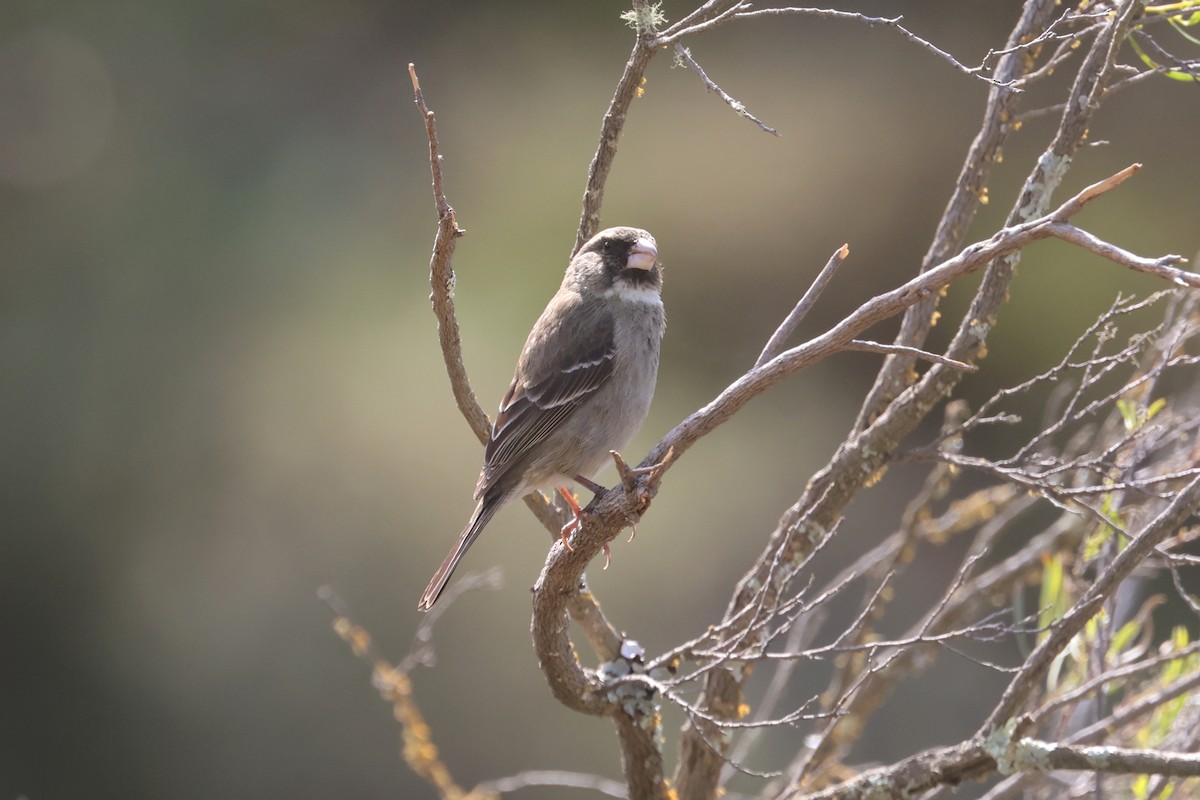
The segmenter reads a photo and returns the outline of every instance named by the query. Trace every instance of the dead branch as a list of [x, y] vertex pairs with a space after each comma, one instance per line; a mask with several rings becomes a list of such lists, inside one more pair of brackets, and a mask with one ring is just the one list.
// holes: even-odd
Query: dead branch
[[840, 266], [849, 255], [849, 244], [843, 244], [829, 259], [797, 304], [772, 335], [755, 362], [754, 367], [760, 367], [779, 354], [800, 323], [814, 306]]
[[[793, 764], [781, 796], [798, 797], [854, 740], [844, 732], [863, 721], [923, 654], [961, 639], [990, 639], [1031, 630], [979, 616], [988, 596], [1016, 587], [1043, 552], [1076, 545], [1084, 533], [1079, 518], [1068, 515], [1004, 562], [985, 570], [980, 563], [1000, 531], [1031, 502], [1013, 495], [1011, 486], [1036, 486], [1067, 509], [1067, 498], [1129, 492], [1167, 483], [1156, 516], [1135, 529], [1131, 544], [1104, 564], [1100, 576], [1043, 638], [975, 737], [954, 747], [934, 749], [807, 797], [862, 797], [916, 792], [999, 771], [1057, 769], [1157, 771], [1165, 775], [1193, 775], [1195, 757], [1182, 752], [1093, 748], [1071, 741], [1050, 743], [1024, 736], [1030, 727], [1059, 707], [1073, 706], [1087, 692], [1022, 716], [1049, 666], [1127, 576], [1179, 528], [1200, 502], [1200, 479], [1192, 467], [1133, 477], [1137, 456], [1151, 450], [1146, 431], [1123, 437], [1104, 431], [1105, 447], [1048, 465], [1040, 476], [1025, 464], [986, 463], [1007, 485], [1007, 506], [985, 514], [958, 510], [932, 522], [928, 505], [944, 491], [952, 466], [973, 463], [958, 451], [970, 421], [942, 437], [942, 460], [898, 534], [819, 593], [792, 582], [835, 531], [848, 498], [880, 475], [902, 439], [956, 384], [959, 372], [974, 369], [1023, 248], [1045, 238], [1058, 238], [1131, 269], [1189, 288], [1200, 287], [1200, 277], [1178, 268], [1180, 256], [1141, 258], [1070, 223], [1080, 208], [1135, 174], [1138, 164], [1091, 185], [1047, 214], [1050, 200], [1111, 81], [1117, 52], [1140, 4], [1124, 0], [1112, 16], [1054, 14], [1054, 2], [1030, 0], [1005, 49], [989, 53], [983, 63], [999, 55], [984, 121], [918, 277], [866, 302], [826, 333], [784, 351], [784, 344], [847, 254], [843, 246], [773, 336], [752, 368], [662, 438], [635, 470], [617, 459], [621, 482], [589, 503], [570, 551], [555, 541], [533, 591], [532, 637], [539, 664], [555, 698], [574, 711], [615, 719], [630, 798], [710, 797], [733, 769], [769, 778], [726, 755], [729, 733], [816, 719], [826, 721], [816, 745]], [[782, 519], [756, 564], [737, 586], [723, 621], [661, 659], [649, 660], [607, 620], [584, 583], [583, 570], [621, 531], [644, 514], [671, 465], [693, 445], [774, 384], [832, 354], [851, 349], [887, 353], [889, 357], [850, 437]], [[637, 30], [634, 46], [607, 112], [589, 171], [575, 250], [599, 227], [601, 200], [622, 127], [654, 52], [671, 45], [732, 108], [774, 133], [707, 77], [680, 40], [736, 19], [786, 13], [833, 17], [889, 26], [968, 73], [979, 74], [892, 20], [818, 9], [778, 8], [755, 10], [736, 0], [710, 0], [661, 33], [658, 7], [637, 0], [630, 16]], [[1018, 82], [1035, 80], [1050, 70], [1035, 65], [1043, 45], [1057, 45], [1048, 62], [1064, 63], [1083, 31], [1095, 34], [1074, 82], [1058, 131], [1031, 174], [1002, 231], [963, 249], [961, 241], [983, 194], [992, 161], [1010, 130]], [[939, 603], [903, 638], [867, 640], [899, 561], [928, 530], [969, 530], [980, 524], [973, 549], [948, 584]], [[438, 224], [430, 276], [443, 356], [459, 408], [482, 441], [489, 425], [467, 382], [453, 302], [455, 239], [463, 234], [444, 195], [435, 125], [410, 64], [416, 102], [426, 120]], [[762, 710], [743, 723], [742, 685], [754, 661], [780, 662], [782, 681], [796, 662], [836, 654], [849, 662], [824, 712], [808, 713], [808, 703], [778, 715]], [[954, 281], [986, 267], [985, 280], [946, 354], [921, 349], [937, 297]], [[829, 645], [810, 644], [826, 602], [867, 574], [864, 604], [852, 625]], [[1081, 393], [1126, 360], [1096, 353], [1085, 364], [1085, 379], [1061, 418], [1072, 423], [1114, 405], [1118, 392], [1084, 404]], [[665, 698], [687, 714], [674, 790], [665, 779], [658, 704]], [[574, 617], [604, 663], [594, 670], [581, 666], [567, 628]], [[895, 345], [856, 338], [870, 327], [903, 311], [906, 320]], [[585, 785], [620, 797], [615, 786], [601, 778], [560, 773], [557, 785]], [[536, 785], [550, 774], [525, 773], [478, 789]], [[544, 500], [530, 498], [529, 505], [554, 531], [560, 522]], [[1122, 393], [1144, 390], [1166, 367], [1163, 359]], [[394, 677], [431, 658], [431, 650], [419, 656], [383, 671]], [[682, 657], [697, 665], [680, 675], [660, 673]], [[1068, 484], [1065, 477], [1090, 472], [1108, 483]], [[920, 380], [910, 371], [917, 357], [934, 363]], [[406, 696], [389, 676], [387, 696], [399, 705]], [[703, 689], [694, 701], [678, 689], [697, 682]], [[1067, 22], [1083, 26], [1070, 35], [1054, 30]], [[976, 414], [974, 426], [1002, 420]], [[960, 652], [988, 669], [1002, 666]], [[1093, 522], [1104, 523], [1102, 509], [1090, 508]], [[348, 622], [351, 644], [363, 641]]]
[[[967, 231], [986, 195], [986, 186], [1005, 143], [1015, 129], [1011, 122], [1021, 96], [1011, 86], [1033, 69], [1040, 46], [1027, 47], [1026, 43], [1038, 42], [1052, 23], [1058, 4], [1052, 0], [1038, 0], [1026, 3], [1020, 18], [1014, 27], [993, 73], [996, 83], [990, 88], [981, 125], [968, 151], [948, 202], [920, 267], [923, 273], [960, 250], [963, 245]], [[860, 411], [854, 430], [863, 430], [915, 378], [912, 357], [895, 357], [886, 359]], [[938, 298], [932, 295], [906, 311], [895, 344], [920, 348], [929, 334]]]
[[481, 443], [486, 441], [490, 425], [486, 413], [482, 410], [471, 389], [462, 357], [462, 347], [460, 330], [457, 322], [453, 297], [456, 279], [452, 264], [457, 239], [466, 233], [458, 225], [455, 212], [448, 202], [444, 191], [440, 149], [438, 144], [435, 117], [425, 101], [414, 65], [410, 63], [408, 68], [414, 92], [414, 99], [426, 123], [433, 192], [438, 224], [430, 265], [431, 300], [437, 321], [440, 344], [451, 386], [458, 408]]
[[633, 12], [637, 27], [634, 46], [604, 117], [596, 151], [588, 169], [588, 177], [582, 200], [582, 211], [572, 255], [599, 230], [600, 213], [606, 182], [617, 152], [617, 144], [633, 100], [643, 92], [644, 74], [656, 50], [653, 29], [647, 25], [651, 10], [647, 0], [633, 0]]
[[779, 136], [779, 131], [767, 125], [761, 120], [746, 109], [745, 105], [731, 96], [712, 80], [691, 54], [690, 50], [681, 44], [675, 43], [675, 50], [677, 59], [694, 70], [709, 90], [713, 92], [737, 114], [753, 122], [763, 131], [775, 136]]
[[[868, 427], [850, 437], [812, 481], [799, 501], [784, 513], [762, 556], [739, 583], [728, 606], [726, 618], [738, 615], [747, 604], [763, 602], [760, 592], [770, 578], [769, 560], [782, 551], [784, 563], [799, 563], [840, 516], [843, 508], [864, 484], [884, 466], [901, 441], [958, 383], [960, 373], [935, 363], [920, 380], [883, 409]], [[1051, 143], [1028, 178], [1008, 220], [1020, 229], [1045, 212], [1051, 193], [1060, 182], [1096, 108], [1138, 3], [1126, 0], [1104, 30], [1094, 41], [1073, 83], [1068, 108]], [[973, 361], [983, 345], [1010, 287], [1019, 249], [996, 254], [946, 355], [956, 360]], [[702, 738], [685, 731], [676, 784], [690, 796], [706, 797], [720, 770], [720, 754], [710, 751]], [[703, 689], [706, 701], [719, 708], [739, 707], [743, 680], [727, 674], [718, 681], [712, 674]], [[767, 603], [774, 603], [780, 587], [771, 584]], [[1037, 3], [1029, 3], [1023, 19], [1034, 13]], [[945, 268], [951, 259], [916, 280]], [[688, 769], [695, 770], [692, 776], [682, 774]], [[975, 249], [969, 247], [957, 259]]]
[[[965, 248], [961, 253], [893, 290], [870, 299], [824, 334], [786, 351], [759, 367], [750, 370], [729, 386], [715, 399], [680, 423], [651, 450], [642, 465], [658, 464], [669, 449], [678, 458], [700, 439], [728, 419], [749, 401], [783, 379], [835, 353], [849, 349], [859, 333], [897, 314], [923, 299], [935, 295], [952, 282], [1036, 241], [1056, 235], [1061, 220], [1077, 212], [1088, 202], [1113, 189], [1136, 172], [1141, 165], [1133, 165], [1086, 188], [1049, 214], [1002, 230], [988, 239]], [[1200, 287], [1200, 276], [1174, 269], [1172, 276]], [[1175, 264], [1183, 260], [1181, 256], [1166, 256], [1159, 260]]]

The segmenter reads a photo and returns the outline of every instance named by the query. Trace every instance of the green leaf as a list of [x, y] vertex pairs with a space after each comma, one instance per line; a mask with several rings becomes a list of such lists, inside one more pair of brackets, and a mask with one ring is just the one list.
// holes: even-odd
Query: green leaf
[[1114, 636], [1110, 645], [1109, 654], [1116, 660], [1141, 635], [1142, 625], [1135, 620], [1123, 624]]
[[[1127, 432], [1133, 432], [1138, 426], [1138, 417], [1136, 404], [1131, 401], [1123, 399], [1118, 399], [1116, 403], [1118, 410], [1122, 417], [1125, 428]], [[1146, 61], [1151, 67], [1157, 66], [1148, 61]], [[1135, 44], [1134, 50], [1138, 50]], [[1143, 58], [1144, 62], [1148, 59]]]
[[[1137, 55], [1145, 64], [1153, 69], [1158, 69], [1162, 66], [1156, 62], [1144, 51], [1132, 35], [1127, 36], [1127, 40]], [[1169, 79], [1187, 82], [1197, 82], [1197, 77], [1188, 73], [1182, 72], [1175, 70], [1164, 70], [1163, 75]]]
[[1043, 570], [1039, 602], [1038, 628], [1042, 630], [1039, 636], [1039, 642], [1049, 635], [1049, 627], [1061, 617], [1063, 612], [1063, 563], [1061, 555], [1043, 556]]

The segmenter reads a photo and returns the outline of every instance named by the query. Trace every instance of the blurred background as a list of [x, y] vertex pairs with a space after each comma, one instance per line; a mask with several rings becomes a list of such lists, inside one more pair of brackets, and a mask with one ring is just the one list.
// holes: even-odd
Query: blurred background
[[[0, 496], [0, 798], [433, 797], [399, 759], [399, 728], [370, 685], [368, 671], [333, 633], [317, 588], [329, 583], [392, 658], [403, 656], [419, 619], [416, 598], [470, 512], [481, 449], [451, 402], [428, 302], [427, 263], [435, 229], [424, 126], [413, 104], [405, 65], [414, 61], [440, 126], [448, 196], [468, 234], [457, 247], [457, 298], [467, 363], [478, 397], [490, 413], [505, 388], [525, 333], [562, 276], [599, 123], [632, 43], [619, 3], [597, 2], [91, 2], [8, 0], [0, 22]], [[731, 25], [688, 43], [710, 76], [783, 135], [767, 137], [661, 54], [631, 112], [603, 208], [603, 223], [648, 227], [660, 244], [669, 322], [655, 407], [626, 456], [634, 462], [666, 431], [744, 371], [832, 251], [849, 241], [851, 257], [800, 335], [815, 335], [866, 299], [914, 273], [981, 115], [987, 87], [885, 29], [793, 18]], [[860, 352], [834, 358], [777, 387], [688, 453], [671, 473], [633, 545], [615, 544], [612, 569], [589, 574], [612, 619], [655, 654], [713, 622], [777, 519], [845, 434], [880, 359]], [[620, 774], [611, 723], [563, 711], [548, 694], [528, 643], [528, 595], [549, 541], [519, 504], [503, 511], [465, 561], [464, 572], [502, 565], [506, 588], [461, 598], [437, 626], [437, 668], [416, 673], [417, 696], [447, 762], [463, 785], [536, 767]], [[1082, 152], [1059, 198], [1136, 160], [1145, 172], [1078, 218], [1091, 231], [1141, 254], [1196, 253], [1197, 95], [1195, 86], [1153, 79], [1110, 100], [1090, 133], [1111, 143]], [[1045, 368], [1119, 292], [1147, 292], [1158, 284], [1057, 243], [1030, 248], [982, 372], [963, 385], [974, 401]], [[970, 663], [945, 660], [882, 710], [856, 757], [882, 761], [971, 732], [1001, 679]], [[841, 7], [893, 16], [970, 65], [1004, 42], [1019, 2], [863, 2]], [[896, 467], [852, 508], [830, 559], [854, 555], [887, 534], [924, 468]], [[1054, 124], [1048, 116], [1025, 126], [1007, 149], [973, 236], [994, 231]], [[893, 629], [901, 631], [940, 588], [956, 554], [931, 554], [905, 579]], [[755, 753], [755, 768], [777, 769], [799, 742], [799, 730]], [[797, 699], [823, 689], [821, 667], [798, 673]], [[965, 304], [971, 281], [952, 291], [943, 320]], [[693, 4], [667, 0], [664, 13], [678, 20]]]

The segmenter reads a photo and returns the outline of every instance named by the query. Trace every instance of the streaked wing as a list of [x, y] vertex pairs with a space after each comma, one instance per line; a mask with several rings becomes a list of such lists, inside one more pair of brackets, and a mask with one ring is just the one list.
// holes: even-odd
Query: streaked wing
[[515, 464], [520, 462], [568, 418], [612, 376], [615, 353], [615, 343], [612, 322], [607, 316], [589, 331], [587, 340], [555, 342], [563, 347], [561, 356], [545, 364], [539, 374], [527, 374], [513, 381], [502, 402], [485, 449], [485, 464], [477, 491], [477, 496]]

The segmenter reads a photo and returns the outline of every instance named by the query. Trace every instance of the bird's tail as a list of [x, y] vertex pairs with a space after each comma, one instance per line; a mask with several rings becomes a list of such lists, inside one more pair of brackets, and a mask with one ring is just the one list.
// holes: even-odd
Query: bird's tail
[[418, 606], [419, 610], [428, 611], [438, 599], [461, 559], [502, 504], [494, 501], [490, 502], [486, 498], [480, 501], [466, 526], [460, 534], [457, 541], [433, 576], [421, 597]]

